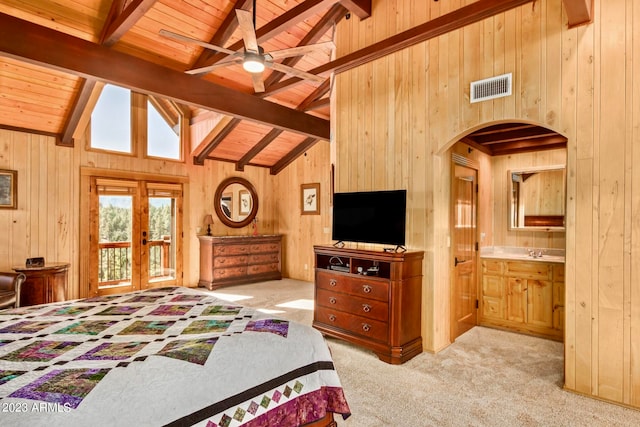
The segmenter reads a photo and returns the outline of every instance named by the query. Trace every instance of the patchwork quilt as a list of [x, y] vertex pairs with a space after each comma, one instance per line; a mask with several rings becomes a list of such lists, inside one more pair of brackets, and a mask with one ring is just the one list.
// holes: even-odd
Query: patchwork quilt
[[327, 346], [321, 334], [312, 328], [296, 323], [269, 317], [252, 309], [221, 300], [206, 292], [190, 288], [172, 287], [0, 311], [0, 423], [4, 426], [82, 426], [151, 425], [226, 427], [239, 426], [298, 426], [321, 419], [330, 411], [348, 417], [350, 412]]

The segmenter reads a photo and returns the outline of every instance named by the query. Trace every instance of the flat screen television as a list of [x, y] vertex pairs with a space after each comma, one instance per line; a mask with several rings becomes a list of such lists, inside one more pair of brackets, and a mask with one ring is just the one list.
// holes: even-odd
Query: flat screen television
[[372, 243], [404, 246], [405, 242], [406, 208], [406, 190], [392, 190], [389, 191], [347, 192], [334, 194], [333, 203], [332, 239], [338, 241]]

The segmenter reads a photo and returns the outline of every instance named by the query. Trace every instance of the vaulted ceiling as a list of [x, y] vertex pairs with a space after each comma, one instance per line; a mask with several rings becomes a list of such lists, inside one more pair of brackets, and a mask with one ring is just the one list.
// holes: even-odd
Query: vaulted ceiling
[[[143, 93], [171, 100], [185, 112], [192, 124], [209, 120], [218, 123], [194, 142], [193, 163], [203, 164], [206, 158], [234, 162], [239, 171], [247, 165], [267, 167], [276, 174], [316, 142], [329, 139], [331, 76], [338, 73], [533, 0], [482, 0], [340, 58], [332, 58], [332, 48], [323, 46], [301, 55], [274, 61], [321, 77], [313, 81], [267, 68], [263, 74], [265, 92], [255, 93], [252, 77], [237, 64], [217, 68], [205, 73], [188, 74], [184, 72], [230, 59], [227, 55], [212, 51], [197, 43], [160, 35], [162, 30], [236, 51], [243, 52], [242, 33], [238, 27], [235, 9], [252, 10], [253, 0], [63, 0], [55, 1], [29, 0], [1, 0], [0, 5], [0, 128], [54, 136], [58, 145], [72, 145], [97, 85], [112, 83]], [[357, 19], [366, 19], [372, 11], [372, 0], [257, 0], [255, 15], [257, 43], [267, 52], [333, 40], [336, 23], [349, 14]], [[591, 19], [590, 0], [564, 0], [570, 23], [576, 25]]]

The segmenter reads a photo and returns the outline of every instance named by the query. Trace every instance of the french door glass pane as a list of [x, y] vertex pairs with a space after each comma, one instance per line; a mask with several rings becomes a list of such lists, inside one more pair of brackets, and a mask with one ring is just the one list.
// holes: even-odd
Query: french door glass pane
[[133, 197], [128, 195], [124, 196], [99, 195], [99, 260], [98, 264], [99, 282], [99, 288], [119, 286], [127, 286], [131, 284], [132, 250], [131, 251], [133, 208]]
[[176, 213], [176, 206], [175, 199], [170, 197], [149, 197], [149, 238], [148, 242], [149, 264], [149, 281], [154, 281], [171, 280], [176, 278], [176, 270], [175, 266], [176, 258], [176, 248], [175, 241], [176, 227], [175, 223]]

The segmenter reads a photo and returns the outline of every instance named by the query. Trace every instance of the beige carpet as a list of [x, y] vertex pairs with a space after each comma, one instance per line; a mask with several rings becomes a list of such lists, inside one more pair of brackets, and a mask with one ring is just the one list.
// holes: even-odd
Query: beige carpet
[[[434, 426], [640, 426], [640, 412], [563, 391], [563, 347], [561, 343], [476, 326], [439, 354], [422, 353], [403, 365], [393, 366], [382, 362], [372, 353], [335, 339], [327, 339], [353, 415], [347, 420], [338, 419], [339, 426], [354, 427], [403, 426], [411, 427]], [[262, 309], [280, 317], [308, 324], [312, 322], [313, 283], [286, 280], [222, 288], [215, 294], [232, 299], [244, 305]]]

